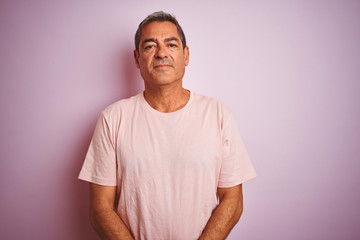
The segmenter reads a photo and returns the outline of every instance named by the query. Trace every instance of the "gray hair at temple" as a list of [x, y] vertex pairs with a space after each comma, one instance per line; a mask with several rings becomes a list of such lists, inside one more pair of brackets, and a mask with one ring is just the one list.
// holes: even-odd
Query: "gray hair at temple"
[[148, 24], [155, 21], [159, 22], [163, 22], [168, 21], [174, 24], [177, 28], [178, 33], [184, 49], [186, 46], [186, 40], [185, 35], [181, 27], [178, 22], [174, 16], [168, 13], [162, 12], [164, 11], [158, 11], [160, 12], [155, 12], [146, 17], [141, 23], [140, 23], [135, 35], [135, 46], [137, 51], [139, 52], [139, 48], [140, 40], [143, 28]]

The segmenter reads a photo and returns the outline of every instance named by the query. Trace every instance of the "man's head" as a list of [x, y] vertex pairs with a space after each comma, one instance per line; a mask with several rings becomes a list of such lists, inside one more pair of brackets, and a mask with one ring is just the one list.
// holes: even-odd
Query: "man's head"
[[145, 88], [173, 84], [180, 86], [185, 72], [185, 68], [188, 64], [189, 60], [189, 48], [186, 46], [185, 37], [181, 28], [175, 18], [169, 14], [158, 12], [148, 16], [139, 26], [135, 39], [137, 49], [134, 50], [134, 56], [136, 65], [140, 70], [141, 75], [145, 82]]
[[176, 26], [178, 34], [180, 37], [182, 44], [182, 48], [186, 48], [186, 40], [185, 35], [181, 27], [178, 22], [174, 16], [168, 13], [162, 12], [164, 11], [158, 11], [160, 12], [155, 12], [146, 17], [139, 25], [135, 35], [135, 47], [138, 52], [139, 50], [139, 46], [142, 33], [144, 27], [148, 24], [155, 21], [158, 22], [163, 22], [167, 21], [172, 23]]

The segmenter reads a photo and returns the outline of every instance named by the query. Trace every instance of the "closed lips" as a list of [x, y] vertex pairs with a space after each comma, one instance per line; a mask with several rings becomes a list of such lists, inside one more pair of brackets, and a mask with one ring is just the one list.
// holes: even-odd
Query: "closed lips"
[[172, 65], [164, 64], [158, 64], [160, 65], [155, 65], [155, 68], [162, 67], [172, 67]]

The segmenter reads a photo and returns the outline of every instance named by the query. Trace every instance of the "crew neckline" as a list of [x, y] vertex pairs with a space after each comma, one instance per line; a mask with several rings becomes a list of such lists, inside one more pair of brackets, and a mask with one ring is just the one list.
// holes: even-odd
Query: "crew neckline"
[[193, 93], [191, 90], [185, 89], [188, 90], [190, 93], [190, 95], [188, 100], [186, 104], [181, 108], [175, 111], [171, 112], [161, 112], [157, 110], [150, 106], [150, 105], [146, 100], [144, 96], [144, 92], [146, 91], [143, 91], [139, 93], [142, 104], [147, 110], [156, 114], [164, 116], [171, 116], [179, 114], [186, 110], [190, 106], [193, 99]]

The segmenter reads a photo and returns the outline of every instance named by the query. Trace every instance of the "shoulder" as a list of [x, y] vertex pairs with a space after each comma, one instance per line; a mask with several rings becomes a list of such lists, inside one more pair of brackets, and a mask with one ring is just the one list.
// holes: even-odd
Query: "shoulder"
[[232, 112], [230, 108], [224, 103], [216, 98], [203, 95], [193, 92], [193, 96], [194, 100], [193, 99], [193, 104], [195, 107], [196, 108], [206, 109], [211, 111], [215, 111], [219, 114], [224, 116], [228, 116], [232, 114]]
[[106, 119], [114, 119], [118, 118], [125, 112], [127, 112], [133, 109], [137, 103], [141, 93], [138, 94], [133, 96], [132, 97], [120, 100], [109, 105], [101, 111], [101, 117], [105, 118]]

